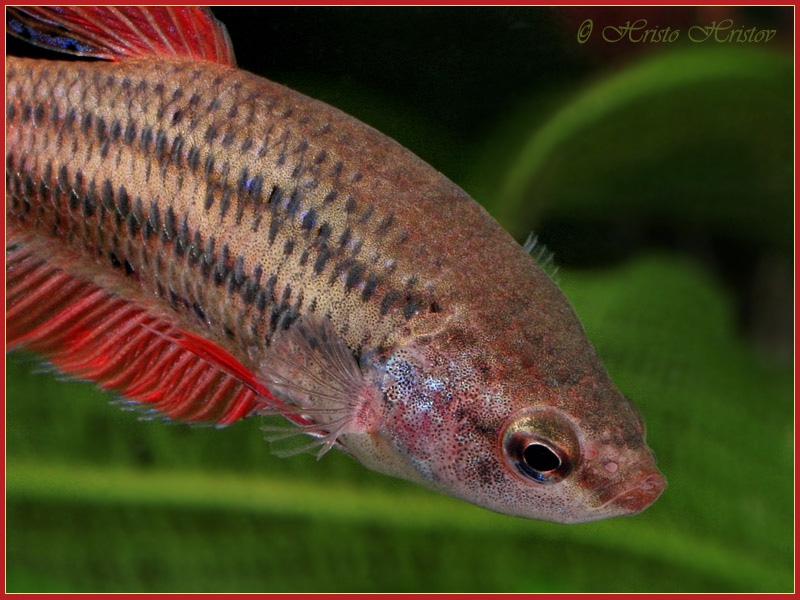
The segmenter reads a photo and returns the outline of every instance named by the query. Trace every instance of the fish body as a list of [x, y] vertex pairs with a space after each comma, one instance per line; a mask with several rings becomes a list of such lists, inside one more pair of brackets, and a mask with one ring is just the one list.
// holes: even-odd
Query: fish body
[[[25, 347], [41, 352], [63, 371], [87, 378], [175, 419], [227, 424], [256, 413], [280, 413], [321, 447], [342, 449], [368, 467], [510, 515], [574, 523], [641, 511], [655, 500], [666, 485], [644, 440], [644, 425], [635, 408], [613, 385], [564, 295], [519, 244], [465, 192], [393, 140], [329, 106], [237, 68], [223, 28], [203, 9], [90, 9], [14, 12], [10, 30], [46, 45], [58, 44], [115, 62], [47, 61], [6, 57], [7, 319], [9, 349]], [[213, 32], [213, 44], [174, 44], [166, 50], [142, 49], [136, 34], [110, 44], [88, 16], [105, 25], [143, 18], [140, 13]]]

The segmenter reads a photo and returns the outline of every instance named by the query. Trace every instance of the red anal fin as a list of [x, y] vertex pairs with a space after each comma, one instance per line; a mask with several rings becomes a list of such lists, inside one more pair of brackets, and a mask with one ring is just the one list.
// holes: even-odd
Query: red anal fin
[[215, 19], [208, 8], [192, 6], [78, 6], [63, 7], [44, 6], [40, 7], [7, 7], [7, 32], [37, 45], [61, 52], [117, 61], [122, 59], [161, 56], [177, 56], [215, 62], [235, 66], [233, 48], [224, 26]]
[[97, 383], [102, 389], [110, 389], [175, 420], [227, 425], [256, 412], [276, 412], [301, 425], [309, 421], [290, 412], [290, 407], [272, 396], [237, 359], [214, 343], [182, 330], [132, 302], [57, 268], [28, 252], [24, 246], [12, 243], [7, 246], [6, 332], [8, 350], [25, 348], [42, 354], [61, 371]]

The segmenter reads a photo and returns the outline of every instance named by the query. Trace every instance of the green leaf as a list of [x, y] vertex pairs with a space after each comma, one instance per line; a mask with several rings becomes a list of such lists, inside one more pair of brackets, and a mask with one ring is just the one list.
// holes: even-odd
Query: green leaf
[[[493, 166], [501, 154], [511, 166], [486, 199], [494, 214], [518, 236], [524, 235], [534, 222], [545, 217], [605, 220], [647, 219], [658, 222], [702, 225], [730, 236], [789, 251], [792, 239], [793, 181], [793, 66], [788, 57], [759, 50], [724, 47], [665, 52], [600, 80], [573, 97], [540, 126], [532, 130], [503, 131], [502, 136], [488, 146]], [[532, 122], [529, 111], [539, 111], [543, 101], [536, 97], [512, 119], [518, 123]], [[502, 155], [504, 148], [519, 148], [522, 135], [528, 135], [519, 153]]]

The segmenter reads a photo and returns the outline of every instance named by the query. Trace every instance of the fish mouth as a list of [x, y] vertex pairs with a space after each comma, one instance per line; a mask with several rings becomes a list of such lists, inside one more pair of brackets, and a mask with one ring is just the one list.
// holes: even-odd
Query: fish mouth
[[[667, 482], [664, 476], [657, 471], [647, 473], [632, 486], [628, 487], [606, 500], [594, 509], [605, 516], [614, 516], [633, 515], [643, 511], [654, 503], [667, 487]], [[601, 498], [611, 490], [601, 490], [595, 494], [595, 498]]]

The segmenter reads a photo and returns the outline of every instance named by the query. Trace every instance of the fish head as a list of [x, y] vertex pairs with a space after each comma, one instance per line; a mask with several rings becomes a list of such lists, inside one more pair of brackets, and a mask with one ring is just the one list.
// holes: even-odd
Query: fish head
[[[644, 423], [633, 405], [613, 387], [599, 386], [593, 382], [582, 382], [568, 391], [562, 390], [552, 394], [549, 402], [534, 402], [515, 411], [499, 429], [498, 438], [506, 484], [513, 493], [499, 498], [498, 506], [502, 512], [565, 523], [576, 523], [639, 513], [649, 507], [665, 489], [667, 482], [656, 466], [654, 454], [645, 441]], [[594, 407], [603, 406], [602, 412], [574, 410], [577, 406]]]
[[371, 468], [418, 483], [438, 491], [503, 514], [562, 523], [576, 523], [638, 513], [652, 504], [666, 487], [666, 481], [657, 468], [653, 453], [645, 443], [644, 422], [633, 404], [620, 393], [602, 369], [573, 381], [548, 383], [524, 373], [513, 376], [497, 357], [474, 351], [475, 345], [442, 351], [442, 344], [402, 348], [381, 362], [384, 411], [379, 439], [360, 460]]

